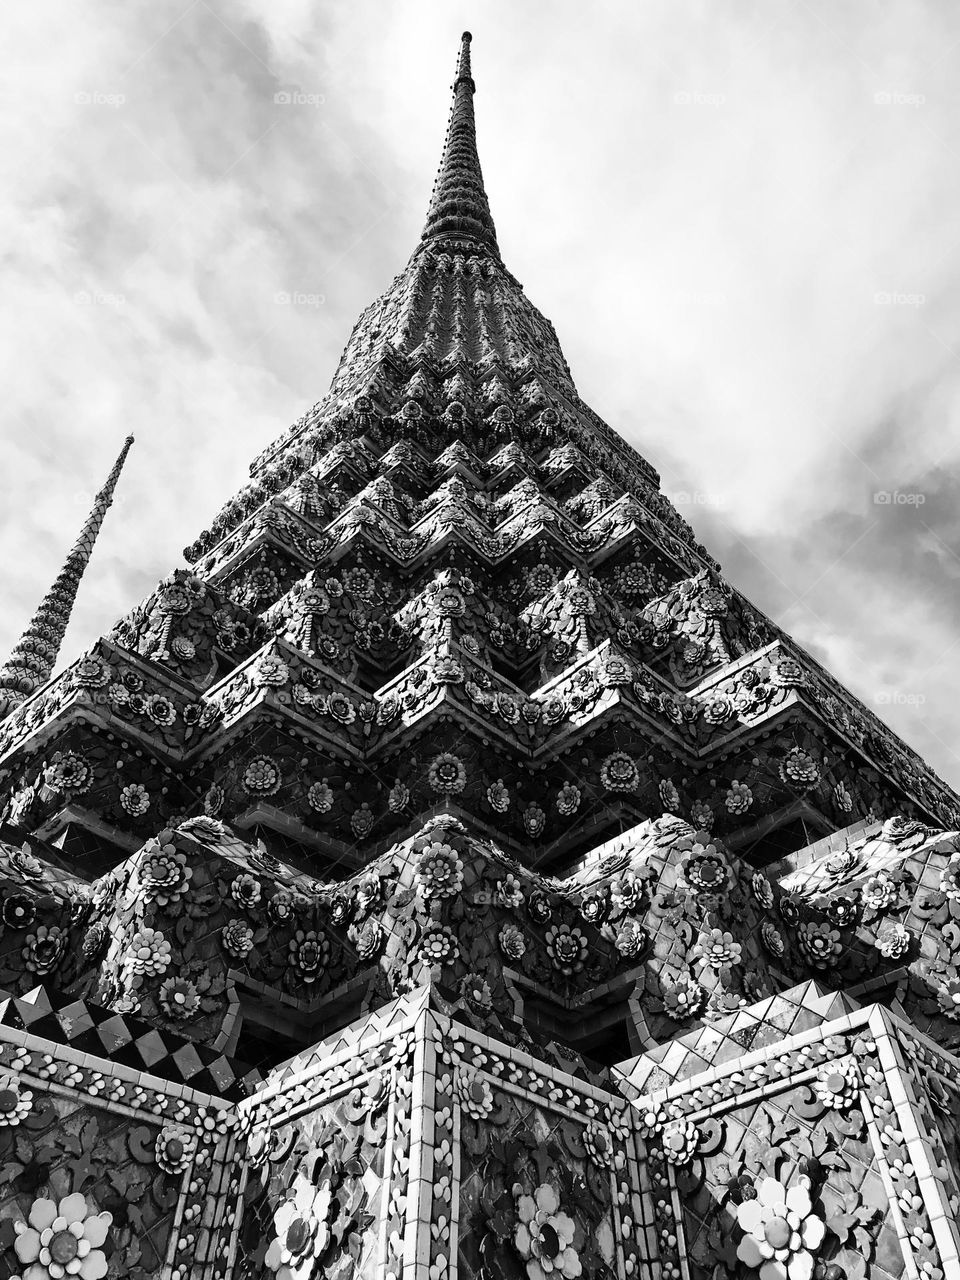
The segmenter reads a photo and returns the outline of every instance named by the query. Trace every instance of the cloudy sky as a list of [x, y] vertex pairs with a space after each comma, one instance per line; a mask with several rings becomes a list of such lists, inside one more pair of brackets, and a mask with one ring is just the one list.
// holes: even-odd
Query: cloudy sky
[[416, 243], [440, 151], [460, 30], [473, 30], [480, 151], [504, 260], [556, 326], [582, 396], [649, 459], [732, 581], [873, 707], [954, 785], [960, 787], [960, 514], [960, 89], [960, 7], [912, 0], [627, 1], [586, 6], [579, 0], [337, 0], [158, 0], [149, 6], [47, 0], [40, 6], [7, 5], [0, 19], [5, 104], [0, 125], [3, 184], [3, 472], [8, 485], [0, 526], [5, 591], [0, 648], [9, 648], [57, 568], [127, 431], [138, 437], [84, 584], [62, 657], [73, 658], [154, 585], [245, 476], [250, 459], [324, 392], [357, 313], [388, 284]]

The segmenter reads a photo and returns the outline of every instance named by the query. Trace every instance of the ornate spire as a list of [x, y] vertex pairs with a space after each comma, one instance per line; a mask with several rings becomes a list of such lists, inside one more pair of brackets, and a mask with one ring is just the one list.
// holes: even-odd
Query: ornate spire
[[471, 33], [465, 32], [462, 37], [450, 115], [441, 165], [434, 186], [422, 239], [427, 242], [448, 238], [473, 240], [499, 254], [494, 223], [491, 216], [477, 151], [473, 99], [475, 84], [471, 72], [470, 53]]
[[112, 503], [115, 485], [134, 438], [129, 436], [95, 501], [78, 537], [53, 585], [44, 597], [34, 616], [0, 671], [0, 717], [6, 715], [49, 680], [65, 634], [81, 577], [89, 560], [106, 512]]

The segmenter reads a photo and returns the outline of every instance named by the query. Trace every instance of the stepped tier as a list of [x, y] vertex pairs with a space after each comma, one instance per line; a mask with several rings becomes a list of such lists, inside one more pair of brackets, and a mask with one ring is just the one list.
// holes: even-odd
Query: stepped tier
[[124, 456], [98, 499], [81, 541], [0, 684], [0, 1079], [0, 1270], [31, 1280], [577, 1280], [951, 1280], [960, 1274], [960, 800], [914, 753], [730, 584], [660, 488], [656, 471], [579, 399], [554, 331], [503, 264], [477, 155], [469, 36], [463, 37], [442, 161], [422, 238], [404, 270], [356, 324], [326, 397], [253, 463], [250, 480], [185, 551], [186, 561], [82, 657], [48, 680], [82, 570]]

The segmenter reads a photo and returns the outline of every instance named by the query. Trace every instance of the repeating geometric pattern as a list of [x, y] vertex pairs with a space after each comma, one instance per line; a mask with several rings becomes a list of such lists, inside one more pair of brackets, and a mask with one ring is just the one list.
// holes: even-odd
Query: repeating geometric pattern
[[555, 332], [502, 262], [478, 159], [469, 35], [463, 37], [442, 161], [421, 240], [403, 271], [357, 321], [327, 395], [252, 463], [250, 479], [185, 551], [188, 567], [172, 572], [78, 661], [48, 680], [76, 586], [123, 461], [122, 454], [56, 587], [0, 678], [6, 713], [0, 727], [0, 1270], [23, 1279], [414, 1280], [603, 1280], [623, 1276], [652, 1280], [954, 1280], [960, 1204], [960, 801], [907, 746], [735, 590], [659, 487], [659, 475], [580, 399]]

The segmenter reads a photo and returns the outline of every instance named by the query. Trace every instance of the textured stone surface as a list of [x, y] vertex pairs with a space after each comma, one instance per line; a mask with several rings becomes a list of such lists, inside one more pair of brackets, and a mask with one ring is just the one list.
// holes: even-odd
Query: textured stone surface
[[[580, 400], [555, 333], [502, 262], [477, 156], [469, 38], [461, 46], [448, 133], [423, 236], [406, 267], [357, 321], [327, 396], [252, 464], [250, 481], [185, 551], [189, 568], [174, 571], [82, 658], [39, 689], [0, 677], [11, 698], [0, 731], [0, 1273], [32, 1280], [86, 1279], [463, 1280], [724, 1280], [955, 1280], [960, 1206], [960, 801], [921, 760], [731, 586], [660, 489], [656, 471]], [[48, 677], [60, 633], [24, 637], [37, 679]]]

